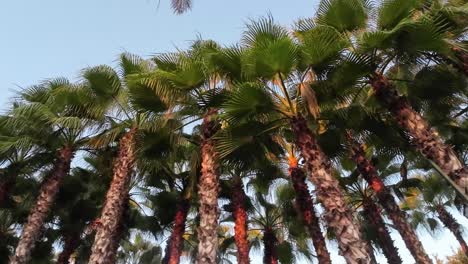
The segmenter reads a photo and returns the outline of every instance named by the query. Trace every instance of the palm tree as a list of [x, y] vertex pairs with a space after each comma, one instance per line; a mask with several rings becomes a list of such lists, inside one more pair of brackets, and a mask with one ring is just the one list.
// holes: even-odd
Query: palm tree
[[394, 224], [396, 229], [400, 233], [403, 240], [415, 259], [419, 261], [428, 258], [421, 243], [416, 234], [407, 221], [405, 213], [400, 208], [392, 195], [384, 183], [379, 177], [376, 169], [369, 159], [366, 157], [363, 145], [356, 142], [353, 135], [349, 133], [348, 138], [350, 142], [352, 157], [353, 161], [357, 164], [357, 169], [369, 185], [373, 190], [380, 203], [386, 211]]
[[176, 54], [163, 54], [153, 59], [158, 67], [153, 75], [148, 78], [147, 82], [157, 89], [164, 96], [175, 100], [180, 110], [173, 114], [185, 119], [192, 118], [191, 122], [185, 122], [185, 126], [202, 119], [200, 130], [201, 138], [201, 173], [198, 185], [198, 194], [200, 202], [199, 212], [200, 218], [200, 227], [197, 234], [199, 242], [198, 247], [199, 251], [197, 257], [199, 263], [215, 263], [216, 259], [218, 238], [216, 233], [219, 213], [218, 206], [219, 170], [218, 154], [215, 148], [214, 136], [219, 129], [218, 112], [224, 88], [228, 86], [238, 75], [237, 61], [239, 60], [235, 49], [222, 49], [212, 41], [205, 41], [199, 40], [194, 43], [189, 51]]
[[[389, 231], [381, 213], [381, 209], [377, 205], [374, 200], [374, 190], [365, 182], [358, 180], [351, 183], [344, 183], [346, 190], [356, 209], [362, 208], [363, 225], [366, 225], [365, 229], [369, 229], [371, 232], [376, 234], [374, 239], [382, 249], [384, 254], [387, 259], [388, 263], [402, 263], [402, 259], [399, 255], [398, 251], [394, 244]], [[368, 241], [370, 245], [372, 241]]]
[[[19, 131], [26, 132], [31, 131], [31, 126], [37, 129], [33, 135], [24, 134], [25, 139], [35, 137], [38, 141], [23, 141], [23, 149], [25, 143], [33, 146], [39, 150], [48, 149], [56, 152], [56, 157], [50, 172], [41, 185], [36, 203], [31, 209], [27, 222], [23, 228], [21, 238], [11, 259], [11, 263], [25, 263], [29, 260], [31, 252], [36, 242], [40, 237], [43, 224], [54, 202], [63, 180], [70, 170], [70, 165], [75, 153], [86, 141], [84, 133], [95, 121], [101, 119], [101, 113], [95, 105], [85, 106], [91, 98], [66, 80], [58, 79], [46, 82], [42, 85], [32, 87], [24, 91], [20, 95], [21, 102], [11, 110], [10, 118], [7, 119], [6, 123]], [[44, 139], [51, 140], [44, 145], [39, 144]]]
[[435, 229], [438, 225], [436, 219], [438, 219], [454, 236], [460, 244], [461, 251], [468, 257], [468, 248], [467, 243], [463, 237], [463, 228], [447, 209], [453, 204], [455, 196], [453, 190], [449, 189], [446, 183], [439, 177], [433, 174], [425, 178], [419, 191], [412, 193], [412, 196], [408, 196], [405, 201], [405, 206], [414, 210], [413, 214], [414, 224], [420, 225], [421, 224], [431, 230]]
[[54, 211], [58, 221], [58, 231], [61, 234], [62, 250], [58, 256], [57, 263], [64, 264], [68, 264], [72, 255], [84, 244], [84, 234], [88, 224], [98, 217], [99, 210], [102, 204], [106, 190], [105, 186], [108, 186], [112, 175], [111, 167], [113, 158], [115, 155], [115, 148], [109, 148], [99, 151], [93, 151], [83, 157], [87, 164], [86, 168], [79, 167], [72, 170], [70, 176], [65, 179], [62, 189], [58, 194], [57, 203]]
[[100, 224], [96, 234], [89, 263], [109, 263], [115, 256], [115, 250], [108, 250], [118, 245], [119, 236], [117, 234], [127, 202], [129, 187], [133, 172], [139, 139], [147, 134], [152, 135], [157, 132], [157, 128], [161, 123], [159, 114], [166, 110], [166, 106], [150, 87], [144, 84], [142, 76], [151, 70], [151, 64], [136, 56], [125, 54], [120, 56], [120, 65], [122, 76], [108, 66], [101, 66], [85, 69], [83, 75], [88, 89], [104, 104], [115, 108], [118, 116], [113, 119], [120, 120], [121, 112], [125, 119], [120, 122], [111, 120], [109, 128], [93, 139], [91, 143], [97, 146], [104, 146], [112, 142], [120, 136], [118, 144], [118, 153], [113, 165], [113, 177], [106, 196], [100, 219]]
[[[157, 195], [164, 199], [155, 203], [156, 208], [152, 209], [156, 212], [164, 212], [171, 217], [172, 227], [171, 233], [166, 246], [165, 253], [162, 263], [178, 264], [183, 251], [184, 237], [187, 219], [190, 211], [193, 195], [196, 192], [195, 187], [200, 170], [199, 157], [199, 151], [198, 146], [189, 144], [176, 147], [174, 152], [170, 154], [165, 163], [156, 165], [157, 170], [153, 173], [157, 178], [156, 183], [160, 183], [162, 178], [166, 178], [167, 188]], [[162, 197], [172, 197], [164, 194], [171, 194], [176, 193], [175, 202], [168, 202]], [[166, 221], [161, 221], [161, 224], [166, 225]], [[174, 203], [177, 205], [174, 212]], [[180, 191], [176, 188], [179, 184]]]
[[[415, 1], [404, 5], [396, 0], [387, 0], [382, 2], [376, 11], [378, 15], [376, 21], [372, 21], [376, 26], [376, 30], [372, 30], [362, 33], [368, 25], [367, 20], [370, 8], [367, 1], [358, 0], [354, 1], [328, 0], [321, 3], [317, 16], [317, 23], [334, 27], [341, 32], [356, 39], [350, 41], [350, 48], [352, 52], [344, 62], [339, 70], [335, 72], [335, 77], [341, 73], [348, 76], [339, 76], [340, 81], [336, 82], [342, 85], [351, 83], [362, 77], [367, 77], [367, 82], [372, 87], [375, 97], [380, 103], [392, 116], [400, 127], [405, 130], [415, 148], [439, 167], [467, 194], [468, 171], [451, 147], [444, 143], [443, 138], [439, 136], [422, 115], [413, 109], [407, 97], [400, 95], [394, 84], [386, 77], [388, 65], [392, 65], [408, 67], [415, 66], [424, 59], [427, 53], [444, 53], [451, 48], [452, 33], [446, 30], [445, 25], [434, 16], [423, 14], [419, 16], [413, 15], [424, 9], [423, 2]], [[342, 16], [340, 12], [348, 12], [346, 16]], [[354, 8], [348, 8], [351, 4]]]
[[[39, 137], [32, 137], [26, 138], [25, 134], [32, 136], [34, 132], [32, 127], [27, 131], [21, 131], [8, 124], [8, 116], [0, 117], [0, 122], [1, 126], [0, 131], [0, 137], [2, 141], [2, 144], [0, 152], [0, 163], [5, 165], [0, 171], [1, 178], [0, 181], [0, 208], [9, 207], [11, 200], [11, 194], [13, 191], [17, 178], [26, 175], [30, 175], [36, 172], [40, 168], [49, 164], [53, 161], [54, 155], [45, 149], [40, 153], [34, 144], [23, 144], [29, 140], [33, 140], [39, 144], [43, 145], [45, 142], [39, 143]], [[25, 127], [22, 129], [28, 129]]]
[[[310, 261], [312, 257], [309, 246], [307, 243], [307, 235], [304, 235], [304, 230], [295, 216], [292, 216], [291, 211], [294, 208], [290, 202], [292, 197], [294, 197], [294, 190], [288, 184], [284, 185], [275, 186], [275, 197], [257, 192], [254, 199], [252, 199], [254, 207], [254, 212], [250, 217], [251, 231], [259, 231], [257, 237], [261, 239], [263, 246], [263, 263], [267, 264], [288, 263], [292, 263], [298, 260], [301, 256]], [[255, 246], [254, 242], [251, 243]]]
[[250, 263], [249, 254], [249, 244], [247, 239], [248, 235], [247, 219], [248, 217], [246, 207], [246, 196], [242, 180], [242, 178], [237, 174], [233, 176], [232, 183], [232, 188], [231, 195], [233, 215], [234, 221], [235, 221], [234, 232], [235, 243], [238, 251], [237, 258], [237, 263], [242, 264], [246, 264]]
[[305, 181], [306, 177], [304, 171], [298, 165], [298, 159], [294, 156], [294, 149], [290, 149], [288, 158], [289, 162], [289, 175], [292, 181], [295, 192], [295, 200], [297, 208], [300, 210], [303, 221], [309, 232], [313, 242], [318, 261], [321, 264], [331, 263], [330, 253], [328, 252], [323, 234], [320, 227], [320, 221], [314, 208], [314, 204], [307, 185]]
[[347, 206], [337, 180], [333, 177], [330, 162], [321, 149], [314, 135], [309, 128], [306, 120], [301, 112], [300, 98], [295, 91], [304, 85], [304, 74], [298, 64], [298, 55], [297, 48], [284, 29], [274, 23], [270, 17], [248, 25], [248, 30], [244, 33], [243, 42], [246, 50], [243, 58], [244, 74], [256, 82], [243, 83], [237, 86], [230, 98], [224, 105], [224, 110], [229, 115], [228, 120], [232, 123], [247, 119], [259, 118], [263, 116], [274, 115], [279, 116], [278, 120], [289, 122], [296, 143], [305, 161], [305, 168], [309, 174], [309, 178], [317, 188], [317, 198], [326, 209], [325, 218], [329, 225], [336, 229], [340, 247], [340, 253], [350, 262], [368, 261], [367, 253], [363, 250], [364, 246], [359, 229], [353, 222], [351, 213]]

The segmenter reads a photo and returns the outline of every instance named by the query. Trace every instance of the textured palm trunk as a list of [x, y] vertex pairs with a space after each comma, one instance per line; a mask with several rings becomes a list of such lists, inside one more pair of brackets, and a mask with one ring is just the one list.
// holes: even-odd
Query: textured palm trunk
[[185, 230], [185, 226], [188, 213], [190, 206], [190, 202], [186, 199], [181, 199], [178, 204], [176, 213], [174, 219], [174, 224], [171, 236], [168, 243], [166, 247], [166, 253], [162, 263], [167, 264], [178, 264], [180, 260], [181, 254], [182, 256], [183, 242], [184, 242], [183, 237]]
[[364, 150], [362, 146], [353, 141], [353, 140], [350, 134], [349, 138], [351, 145], [352, 158], [357, 165], [357, 168], [359, 172], [374, 191], [377, 197], [379, 202], [386, 211], [389, 217], [392, 221], [396, 229], [400, 234], [407, 247], [415, 259], [417, 263], [432, 263], [425, 251], [414, 230], [407, 222], [405, 213], [400, 209], [395, 200], [381, 179], [377, 176], [377, 172], [371, 161], [366, 158]]
[[57, 260], [57, 264], [69, 264], [69, 260], [74, 251], [77, 249], [80, 244], [80, 233], [78, 232], [74, 232], [66, 235], [65, 234], [64, 240], [64, 244], [62, 252], [59, 255]]
[[247, 214], [245, 206], [246, 199], [246, 195], [244, 191], [242, 181], [240, 177], [236, 177], [234, 180], [234, 184], [232, 192], [233, 215], [235, 222], [234, 230], [235, 232], [234, 236], [237, 249], [237, 264], [246, 264], [250, 263], [249, 254], [249, 244], [247, 238]]
[[377, 98], [382, 104], [386, 106], [393, 115], [400, 127], [404, 129], [410, 136], [413, 143], [418, 151], [419, 151], [427, 158], [432, 161], [457, 184], [464, 193], [468, 195], [468, 168], [464, 167], [462, 163], [452, 148], [444, 143], [442, 139], [437, 133], [420, 114], [413, 110], [406, 97], [398, 95], [397, 91], [383, 75], [375, 75], [371, 80], [371, 84], [375, 92]]
[[437, 206], [436, 210], [437, 210], [438, 217], [447, 229], [449, 229], [455, 237], [460, 244], [461, 248], [461, 249], [464, 253], [464, 254], [468, 256], [468, 248], [467, 244], [462, 235], [462, 229], [460, 225], [456, 220], [444, 207], [445, 206]]
[[45, 179], [40, 188], [38, 197], [30, 212], [28, 219], [23, 228], [22, 234], [17, 246], [15, 252], [10, 261], [11, 264], [19, 264], [28, 263], [36, 242], [40, 239], [42, 227], [54, 202], [64, 177], [69, 173], [70, 165], [74, 155], [73, 149], [67, 146], [59, 150], [52, 173]]
[[402, 260], [399, 255], [398, 249], [395, 246], [388, 230], [383, 219], [379, 209], [372, 199], [366, 196], [363, 201], [363, 205], [364, 213], [366, 220], [376, 231], [377, 239], [387, 260], [389, 264], [401, 264]]
[[302, 169], [298, 167], [297, 160], [290, 160], [289, 172], [293, 185], [295, 192], [295, 200], [297, 208], [299, 208], [304, 223], [310, 234], [316, 253], [319, 264], [331, 264], [331, 258], [326, 246], [325, 239], [321, 230], [318, 217], [317, 216], [313, 204], [312, 198], [308, 189], [308, 187], [305, 181], [306, 177]]
[[278, 241], [272, 229], [268, 228], [266, 228], [264, 232], [263, 240], [264, 246], [264, 250], [263, 263], [266, 264], [278, 264], [278, 260], [277, 249], [276, 249]]
[[217, 232], [219, 211], [218, 208], [219, 181], [217, 155], [212, 137], [217, 129], [217, 125], [214, 119], [217, 112], [214, 108], [206, 113], [202, 124], [201, 163], [201, 176], [199, 180], [198, 193], [200, 205], [199, 207], [200, 225], [198, 229], [198, 238], [199, 242], [198, 247], [197, 264], [214, 264], [217, 262], [218, 244], [218, 237]]
[[292, 129], [295, 136], [297, 146], [300, 148], [302, 155], [305, 160], [305, 167], [309, 175], [310, 181], [315, 185], [318, 199], [325, 209], [324, 215], [329, 227], [335, 230], [338, 242], [340, 254], [345, 258], [348, 263], [370, 263], [369, 257], [366, 251], [366, 244], [363, 240], [359, 227], [353, 221], [353, 216], [351, 210], [347, 205], [342, 191], [337, 180], [332, 174], [332, 170], [330, 162], [319, 146], [317, 141], [310, 130], [307, 126], [306, 121], [301, 115], [291, 120]]
[[128, 203], [128, 189], [135, 157], [135, 139], [136, 129], [133, 128], [120, 139], [118, 156], [114, 164], [112, 181], [105, 200], [94, 241], [90, 258], [89, 264], [111, 264], [115, 257], [116, 247], [119, 243], [115, 239], [119, 239], [118, 232], [125, 209]]

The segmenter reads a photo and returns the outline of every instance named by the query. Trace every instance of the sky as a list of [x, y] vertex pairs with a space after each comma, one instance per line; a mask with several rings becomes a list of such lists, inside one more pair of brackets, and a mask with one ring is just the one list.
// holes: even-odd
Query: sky
[[[63, 77], [76, 81], [82, 68], [103, 64], [114, 65], [119, 54], [125, 51], [147, 58], [154, 54], [186, 48], [195, 38], [212, 39], [224, 45], [234, 44], [238, 41], [247, 21], [251, 18], [272, 14], [276, 21], [286, 26], [291, 26], [298, 18], [314, 16], [318, 0], [194, 0], [193, 10], [181, 16], [174, 15], [169, 6], [169, 0], [91, 0], [43, 0], [39, 1], [23, 0], [5, 0], [0, 2], [0, 33], [2, 37], [0, 41], [0, 109], [5, 110], [8, 101], [19, 88], [29, 86], [50, 78]], [[429, 255], [437, 255], [441, 257], [452, 254], [457, 245], [455, 238], [445, 231], [438, 234], [435, 239], [421, 231], [422, 241]], [[397, 233], [392, 232], [405, 263], [414, 263]], [[343, 259], [337, 255], [336, 249], [332, 249], [334, 263], [344, 263]], [[468, 221], [454, 213], [464, 226], [468, 226]], [[255, 256], [254, 263], [260, 260], [260, 256]], [[386, 263], [383, 258], [379, 256], [379, 262]]]

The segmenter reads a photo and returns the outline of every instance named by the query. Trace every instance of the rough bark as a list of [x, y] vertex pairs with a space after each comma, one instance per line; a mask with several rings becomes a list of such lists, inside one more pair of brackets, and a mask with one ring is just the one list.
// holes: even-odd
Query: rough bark
[[383, 75], [376, 74], [371, 80], [371, 84], [375, 92], [376, 97], [383, 105], [387, 107], [396, 120], [400, 127], [406, 131], [410, 137], [412, 142], [418, 151], [422, 153], [425, 157], [432, 161], [457, 184], [464, 193], [468, 195], [468, 168], [466, 168], [453, 150], [451, 146], [446, 145], [438, 134], [418, 112], [414, 111], [406, 97], [399, 95], [397, 91]]
[[200, 205], [199, 207], [200, 225], [198, 229], [198, 238], [199, 242], [198, 247], [197, 264], [214, 264], [217, 262], [218, 244], [218, 237], [217, 232], [219, 211], [218, 208], [219, 181], [217, 155], [212, 137], [217, 130], [217, 124], [214, 120], [217, 111], [213, 109], [206, 113], [202, 124], [201, 163], [201, 176], [199, 180], [198, 193]]
[[388, 230], [382, 217], [379, 209], [372, 199], [366, 196], [363, 201], [363, 208], [365, 217], [367, 222], [373, 227], [377, 234], [377, 239], [387, 260], [389, 264], [401, 264], [402, 260], [399, 255], [398, 249], [396, 248]]
[[446, 210], [444, 206], [437, 206], [436, 210], [437, 210], [438, 217], [447, 229], [449, 229], [455, 237], [460, 244], [461, 248], [461, 249], [464, 253], [464, 254], [468, 256], [468, 247], [466, 242], [463, 237], [462, 233], [462, 229], [460, 225], [452, 215]]
[[319, 146], [317, 141], [310, 130], [307, 126], [306, 121], [301, 115], [291, 120], [291, 124], [297, 145], [300, 149], [305, 162], [305, 167], [309, 175], [310, 181], [315, 185], [318, 199], [325, 209], [324, 215], [329, 227], [333, 228], [336, 232], [339, 248], [339, 253], [345, 258], [348, 263], [368, 263], [370, 262], [362, 236], [359, 227], [353, 221], [352, 213], [345, 201], [344, 195], [337, 180], [332, 174], [332, 170], [330, 162]]
[[297, 160], [292, 160], [294, 161], [290, 161], [289, 173], [292, 181], [295, 192], [295, 201], [297, 208], [299, 208], [303, 221], [306, 227], [310, 234], [316, 253], [318, 262], [321, 264], [331, 264], [331, 258], [326, 246], [325, 239], [321, 230], [318, 217], [313, 206], [313, 201], [305, 181], [306, 177], [302, 169], [298, 167]]
[[349, 138], [351, 145], [352, 158], [357, 165], [357, 168], [359, 172], [374, 191], [377, 197], [379, 202], [387, 212], [389, 217], [392, 221], [396, 229], [400, 234], [407, 247], [415, 259], [417, 263], [432, 263], [425, 251], [414, 230], [407, 222], [405, 213], [400, 209], [395, 200], [381, 179], [378, 177], [376, 169], [373, 165], [370, 160], [366, 158], [364, 150], [362, 146], [354, 141], [350, 134]]
[[263, 240], [264, 246], [264, 250], [263, 263], [266, 264], [278, 264], [278, 260], [277, 249], [276, 249], [278, 241], [272, 229], [268, 228], [266, 228], [264, 232]]
[[166, 247], [166, 253], [162, 263], [167, 264], [177, 264], [179, 263], [183, 248], [183, 236], [185, 231], [185, 227], [187, 216], [190, 206], [189, 200], [182, 198], [179, 202], [177, 206], [177, 210], [174, 219], [174, 223], [172, 233], [170, 237], [169, 241]]
[[127, 192], [124, 199], [125, 200], [124, 205], [123, 212], [122, 216], [118, 220], [117, 227], [116, 229], [112, 231], [111, 238], [111, 243], [112, 241], [108, 255], [108, 259], [105, 263], [116, 263], [116, 260], [118, 249], [120, 246], [120, 241], [122, 238], [127, 228], [125, 220], [128, 219], [130, 211], [129, 201], [130, 197], [129, 193]]
[[70, 257], [80, 244], [80, 233], [78, 232], [74, 232], [72, 233], [66, 234], [63, 241], [64, 243], [63, 249], [61, 253], [59, 255], [57, 260], [57, 264], [68, 264], [69, 262]]
[[74, 153], [72, 148], [68, 146], [59, 149], [52, 173], [45, 179], [40, 188], [38, 197], [30, 212], [26, 223], [23, 228], [22, 234], [17, 246], [15, 252], [10, 261], [11, 264], [20, 264], [27, 263], [35, 246], [36, 241], [40, 239], [41, 235], [41, 230], [44, 223], [54, 202], [63, 180], [70, 170], [70, 166]]
[[247, 214], [245, 206], [246, 195], [244, 191], [242, 181], [240, 177], [234, 178], [234, 185], [232, 191], [232, 195], [233, 215], [235, 222], [234, 230], [235, 232], [234, 236], [237, 249], [237, 264], [246, 264], [250, 263], [249, 254], [249, 244], [247, 238]]
[[136, 129], [134, 127], [120, 139], [118, 156], [114, 164], [112, 181], [108, 190], [102, 211], [94, 241], [90, 258], [89, 264], [111, 264], [115, 256], [115, 246], [119, 243], [114, 240], [118, 239], [117, 234], [125, 208], [128, 203], [128, 189], [135, 157], [135, 137]]

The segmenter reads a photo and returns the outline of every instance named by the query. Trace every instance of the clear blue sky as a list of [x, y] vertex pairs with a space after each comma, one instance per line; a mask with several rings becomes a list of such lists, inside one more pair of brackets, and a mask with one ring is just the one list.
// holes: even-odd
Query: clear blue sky
[[[126, 51], [146, 57], [156, 53], [171, 51], [178, 47], [183, 48], [199, 35], [203, 38], [213, 39], [223, 44], [235, 43], [239, 39], [244, 23], [248, 18], [264, 15], [270, 12], [277, 21], [285, 25], [291, 25], [297, 18], [313, 16], [318, 0], [194, 0], [194, 9], [186, 15], [175, 16], [169, 8], [169, 0], [161, 0], [158, 7], [158, 0], [43, 0], [39, 1], [27, 0], [10, 0], [0, 2], [0, 32], [2, 37], [0, 43], [0, 109], [4, 109], [7, 101], [19, 87], [26, 87], [48, 78], [65, 77], [75, 80], [81, 68], [101, 64], [113, 64], [119, 53]], [[443, 232], [434, 240], [426, 235], [422, 235], [424, 245], [429, 254], [443, 256], [450, 254], [458, 246], [455, 239], [447, 232]], [[414, 263], [397, 234], [393, 234], [406, 263]], [[344, 263], [333, 249], [335, 263]], [[466, 226], [468, 223], [465, 218], [462, 223]]]

